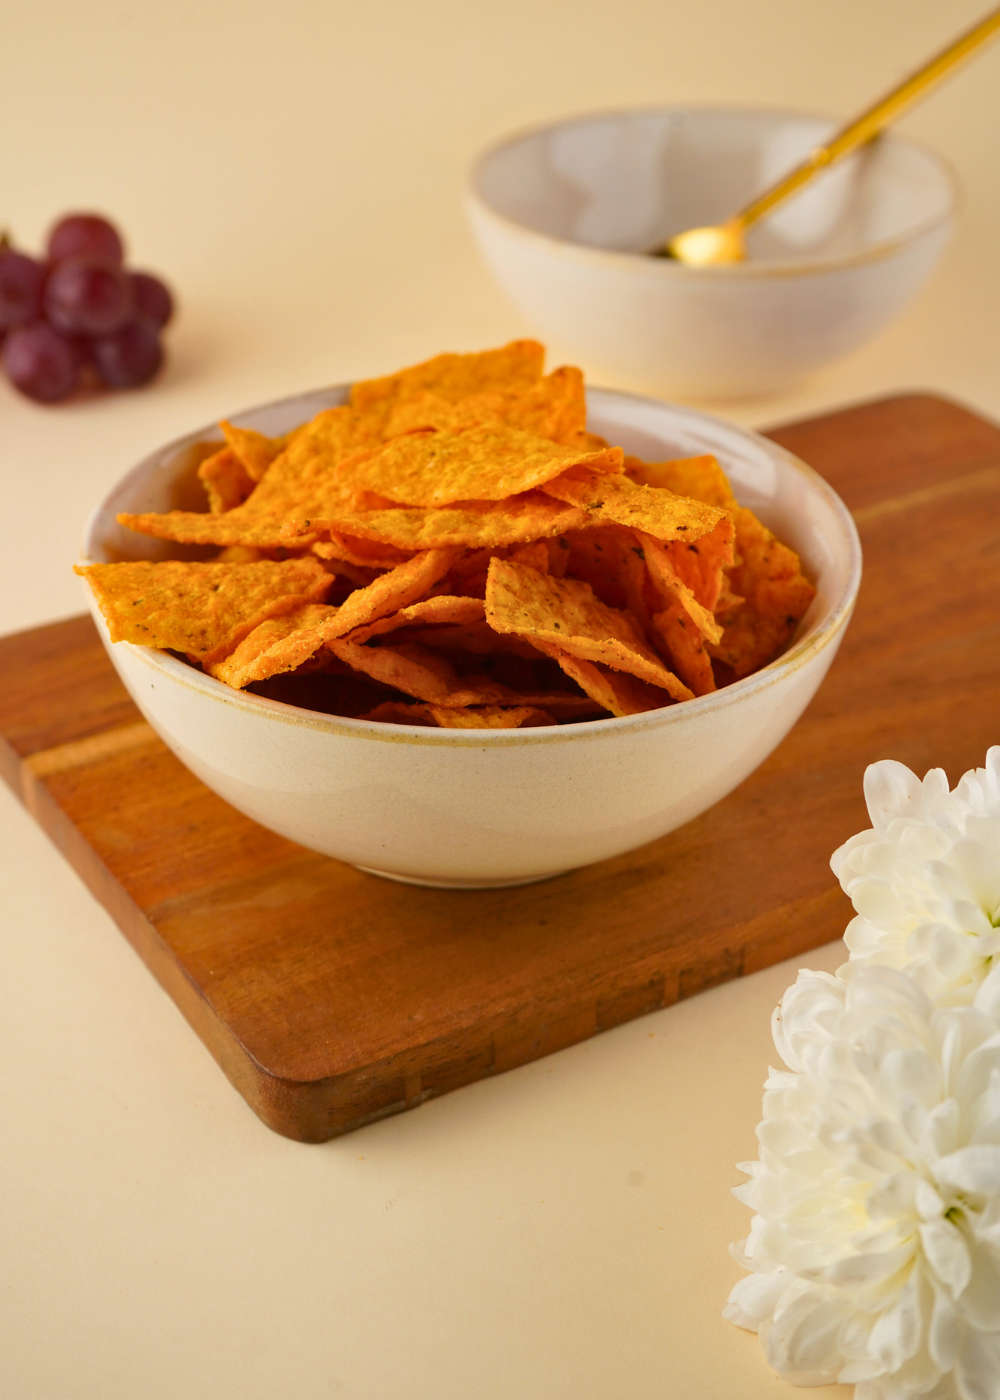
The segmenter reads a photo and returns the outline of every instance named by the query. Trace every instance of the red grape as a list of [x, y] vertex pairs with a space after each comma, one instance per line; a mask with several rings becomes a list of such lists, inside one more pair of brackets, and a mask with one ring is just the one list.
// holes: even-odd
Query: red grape
[[53, 402], [66, 397], [78, 384], [80, 373], [80, 362], [75, 349], [55, 329], [43, 322], [16, 327], [8, 333], [3, 349], [4, 368], [15, 387], [27, 396], [41, 402]]
[[45, 269], [41, 263], [26, 255], [13, 250], [0, 248], [0, 329], [34, 320], [40, 315]]
[[141, 319], [147, 320], [157, 327], [162, 329], [170, 320], [173, 313], [173, 298], [168, 288], [159, 278], [144, 272], [135, 272], [130, 274], [130, 279], [136, 316]]
[[94, 339], [91, 346], [92, 361], [101, 380], [111, 388], [133, 388], [145, 383], [153, 377], [162, 364], [163, 353], [156, 328], [148, 320], [131, 321], [112, 334]]
[[131, 317], [133, 310], [131, 289], [128, 277], [119, 267], [93, 258], [79, 257], [68, 259], [57, 264], [49, 276], [44, 295], [45, 316], [57, 330], [73, 335], [79, 334], [95, 336], [108, 334], [118, 329]]
[[63, 217], [50, 232], [47, 248], [49, 261], [61, 261], [70, 257], [83, 256], [97, 258], [117, 266], [122, 265], [124, 254], [123, 243], [117, 230], [111, 223], [100, 215], [89, 213], [78, 213]]

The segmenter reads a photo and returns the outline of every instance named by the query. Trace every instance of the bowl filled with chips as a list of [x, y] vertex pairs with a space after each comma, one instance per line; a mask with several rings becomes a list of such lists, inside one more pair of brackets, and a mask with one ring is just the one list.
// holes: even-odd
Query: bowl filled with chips
[[850, 616], [860, 577], [860, 548], [850, 514], [822, 478], [773, 443], [696, 411], [611, 391], [588, 390], [572, 366], [544, 374], [542, 346], [524, 341], [479, 354], [445, 355], [386, 377], [265, 405], [157, 451], [125, 476], [92, 515], [79, 568], [111, 659], [141, 711], [184, 764], [233, 806], [285, 837], [374, 873], [418, 883], [465, 888], [523, 883], [614, 856], [657, 838], [713, 805], [750, 773], [788, 732], [827, 672]]

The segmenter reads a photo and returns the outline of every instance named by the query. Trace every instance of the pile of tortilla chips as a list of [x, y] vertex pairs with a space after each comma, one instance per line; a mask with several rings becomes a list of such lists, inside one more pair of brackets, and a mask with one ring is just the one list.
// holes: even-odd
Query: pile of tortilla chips
[[583, 375], [568, 366], [544, 375], [542, 346], [523, 340], [481, 354], [446, 355], [353, 388], [350, 400], [277, 440], [223, 422], [224, 445], [200, 463], [208, 509], [118, 516], [122, 524], [165, 541], [204, 546], [205, 559], [101, 564], [83, 567], [115, 639], [174, 651], [227, 685], [318, 710], [376, 721], [453, 728], [511, 728], [634, 714], [691, 699], [756, 671], [779, 654], [815, 594], [796, 558], [737, 500], [712, 456], [649, 464], [586, 432]]

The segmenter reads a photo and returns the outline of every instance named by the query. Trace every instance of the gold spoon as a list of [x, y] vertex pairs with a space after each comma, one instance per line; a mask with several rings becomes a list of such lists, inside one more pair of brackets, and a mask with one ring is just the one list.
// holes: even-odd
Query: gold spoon
[[672, 258], [690, 266], [701, 267], [730, 264], [746, 259], [744, 232], [778, 204], [807, 183], [819, 172], [871, 140], [906, 108], [961, 61], [981, 46], [1000, 29], [1000, 8], [997, 8], [945, 48], [904, 81], [842, 129], [826, 143], [815, 148], [804, 161], [727, 221], [719, 225], [694, 228], [677, 234], [662, 247], [655, 250], [653, 256]]

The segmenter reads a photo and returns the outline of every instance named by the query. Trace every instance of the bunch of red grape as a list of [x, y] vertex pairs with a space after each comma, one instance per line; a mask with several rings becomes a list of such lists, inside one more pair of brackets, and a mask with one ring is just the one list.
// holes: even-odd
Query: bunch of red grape
[[157, 276], [125, 269], [123, 241], [114, 225], [97, 214], [79, 213], [62, 217], [49, 234], [45, 260], [36, 259], [0, 241], [0, 351], [4, 368], [12, 384], [28, 397], [47, 404], [64, 399], [87, 377], [111, 388], [131, 388], [145, 383], [155, 375], [164, 360], [159, 333], [172, 317], [173, 301], [169, 289]]

